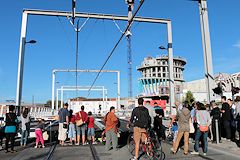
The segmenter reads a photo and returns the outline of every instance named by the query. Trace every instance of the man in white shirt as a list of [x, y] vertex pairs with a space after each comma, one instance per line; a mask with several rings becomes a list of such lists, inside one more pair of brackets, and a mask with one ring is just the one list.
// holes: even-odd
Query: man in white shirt
[[150, 105], [150, 101], [146, 101], [145, 106], [148, 110], [149, 112], [149, 114], [151, 118], [151, 127], [153, 127], [154, 119], [154, 118], [156, 115], [154, 107]]

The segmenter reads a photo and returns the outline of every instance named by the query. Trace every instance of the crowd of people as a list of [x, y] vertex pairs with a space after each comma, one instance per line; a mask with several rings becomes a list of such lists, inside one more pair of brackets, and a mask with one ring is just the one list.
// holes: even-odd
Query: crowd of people
[[209, 104], [204, 105], [203, 103], [197, 102], [193, 100], [190, 101], [190, 105], [188, 102], [184, 102], [182, 106], [178, 101], [173, 108], [172, 115], [172, 120], [169, 127], [173, 127], [176, 123], [178, 128], [174, 136], [173, 142], [173, 146], [170, 151], [175, 155], [179, 148], [179, 144], [181, 141], [182, 137], [184, 137], [183, 143], [184, 147], [184, 154], [187, 155], [189, 151], [189, 138], [194, 142], [194, 151], [190, 153], [194, 155], [199, 155], [199, 150], [200, 142], [203, 149], [203, 155], [207, 155], [208, 149], [208, 142], [215, 143], [222, 143], [222, 139], [226, 139], [226, 141], [231, 142], [231, 141], [235, 142], [239, 142], [240, 140], [236, 133], [240, 134], [240, 98], [238, 95], [233, 103], [232, 99], [227, 100], [225, 96], [221, 96], [221, 104], [217, 105], [217, 104], [214, 100]]
[[[221, 96], [221, 105], [213, 101], [209, 105], [192, 100], [182, 103], [176, 102], [171, 111], [171, 121], [169, 125], [173, 132], [173, 145], [171, 149], [172, 153], [175, 154], [179, 151], [179, 146], [183, 145], [183, 151], [185, 155], [189, 154], [189, 144], [190, 138], [194, 143], [194, 151], [190, 153], [197, 155], [199, 154], [200, 143], [203, 150], [203, 154], [207, 156], [208, 150], [208, 143], [210, 139], [212, 143], [221, 143], [224, 138], [227, 141], [240, 141], [239, 137], [240, 129], [240, 98], [238, 95], [234, 101], [230, 99], [227, 100], [225, 96]], [[89, 143], [96, 144], [95, 138], [94, 119], [92, 112], [85, 113], [84, 106], [81, 106], [81, 110], [75, 113], [67, 108], [69, 104], [65, 103], [63, 108], [60, 109], [58, 113], [58, 119], [59, 123], [58, 136], [59, 144], [63, 146], [66, 145], [66, 139], [69, 138], [69, 145], [86, 145]], [[166, 139], [165, 130], [165, 126], [163, 125], [164, 109], [155, 102], [153, 106], [150, 105], [150, 101], [148, 101], [144, 104], [144, 98], [138, 98], [138, 106], [133, 109], [128, 126], [132, 124], [135, 146], [135, 155], [132, 159], [138, 159], [139, 153], [140, 143], [145, 142], [147, 129], [151, 128], [156, 132], [159, 139], [164, 141]], [[27, 143], [30, 126], [29, 108], [25, 108], [22, 113], [19, 119], [16, 115], [15, 110], [15, 106], [9, 106], [9, 113], [6, 114], [5, 127], [5, 135], [6, 139], [5, 150], [7, 152], [17, 152], [14, 149], [15, 138], [18, 128], [18, 124], [21, 123], [21, 138], [20, 145], [25, 147]], [[106, 150], [111, 150], [118, 151], [118, 130], [120, 122], [115, 113], [115, 107], [111, 107], [110, 110], [103, 119], [105, 125], [105, 129], [102, 134], [106, 136]], [[43, 134], [45, 130], [45, 122], [41, 118], [35, 128], [36, 143], [35, 148], [40, 147], [38, 142], [41, 142], [41, 147], [45, 148]], [[9, 140], [11, 143], [11, 150], [9, 151]]]

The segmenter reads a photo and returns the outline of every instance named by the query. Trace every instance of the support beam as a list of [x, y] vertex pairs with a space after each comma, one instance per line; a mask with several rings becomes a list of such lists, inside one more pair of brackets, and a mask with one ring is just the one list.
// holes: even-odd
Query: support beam
[[26, 40], [26, 36], [27, 22], [28, 14], [25, 12], [23, 12], [22, 19], [21, 33], [20, 40], [19, 54], [18, 69], [17, 83], [16, 98], [16, 106], [21, 106], [22, 96], [22, 91], [23, 77], [24, 61], [25, 48]]
[[170, 108], [170, 114], [172, 110], [172, 108], [174, 105], [175, 98], [174, 89], [174, 83], [173, 62], [173, 56], [172, 39], [172, 29], [171, 22], [170, 20], [167, 24], [167, 28], [168, 42], [168, 65], [169, 81], [169, 89], [170, 93], [169, 91]]
[[[109, 14], [91, 13], [77, 13], [76, 12], [75, 17], [81, 18], [85, 18], [100, 19], [111, 20], [128, 21], [128, 16], [114, 15]], [[22, 12], [29, 14], [30, 15], [34, 15], [51, 16], [69, 17], [71, 17], [72, 12], [63, 11], [45, 10], [37, 10], [27, 9]], [[135, 17], [133, 21], [138, 22], [156, 23], [160, 23], [165, 24], [169, 22], [171, 20], [165, 19], [156, 18], [146, 17]]]
[[205, 77], [207, 93], [207, 102], [210, 103], [210, 101], [214, 100], [214, 94], [212, 89], [215, 88], [214, 76], [213, 74], [212, 55], [210, 37], [209, 24], [208, 19], [207, 0], [199, 0], [199, 5], [200, 17], [202, 36], [202, 42], [204, 54], [205, 73]]
[[[55, 100], [55, 97], [54, 92], [55, 94], [56, 73], [59, 72], [84, 72], [88, 73], [89, 72], [93, 72], [97, 73], [101, 70], [84, 70], [68, 69], [54, 69], [52, 72], [52, 102], [56, 101]], [[120, 71], [118, 70], [103, 70], [100, 72], [107, 73], [117, 73], [117, 109], [121, 108], [120, 107]], [[56, 110], [57, 107], [52, 106], [53, 111], [55, 107]], [[62, 106], [64, 104], [61, 104], [61, 108]], [[54, 105], [54, 103], [51, 104]], [[62, 103], [62, 98], [61, 101]], [[82, 85], [81, 87], [83, 87]], [[86, 87], [88, 87], [87, 85]]]
[[[27, 9], [23, 11], [22, 24], [20, 41], [19, 56], [18, 69], [18, 73], [16, 97], [16, 105], [21, 105], [22, 91], [23, 75], [24, 57], [24, 53], [26, 36], [27, 22], [27, 18], [28, 14], [31, 15], [51, 16], [71, 17], [72, 13], [70, 12], [63, 11], [45, 10], [37, 10]], [[102, 19], [111, 20], [128, 21], [128, 17], [126, 16], [113, 15], [107, 14], [87, 13], [76, 13], [74, 17], [83, 18]], [[151, 18], [135, 17], [133, 21], [138, 22], [156, 23], [167, 24], [172, 21], [167, 19]], [[55, 92], [55, 83], [52, 88], [53, 88], [52, 94], [53, 93]], [[120, 101], [118, 101], [118, 107], [120, 107]], [[120, 89], [118, 92], [118, 96], [120, 96]], [[54, 102], [54, 95], [52, 98], [52, 102]], [[117, 99], [120, 100], [120, 99], [121, 98]], [[54, 108], [54, 106], [51, 107]]]

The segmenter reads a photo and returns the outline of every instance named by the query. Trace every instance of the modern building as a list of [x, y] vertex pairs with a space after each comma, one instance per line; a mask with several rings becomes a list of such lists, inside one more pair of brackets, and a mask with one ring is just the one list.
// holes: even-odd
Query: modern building
[[[168, 99], [169, 95], [169, 77], [168, 60], [168, 56], [157, 56], [156, 58], [150, 57], [145, 58], [140, 67], [136, 69], [141, 72], [142, 75], [140, 79], [139, 77], [140, 89], [140, 97], [153, 97], [157, 97], [161, 99]], [[175, 95], [178, 95], [183, 92], [184, 76], [183, 77], [184, 66], [186, 65], [186, 61], [184, 58], [180, 57], [174, 57], [173, 62], [174, 81]]]

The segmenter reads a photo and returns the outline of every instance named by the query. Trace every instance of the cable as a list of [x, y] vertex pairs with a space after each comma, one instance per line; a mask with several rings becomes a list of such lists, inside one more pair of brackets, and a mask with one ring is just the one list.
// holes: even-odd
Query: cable
[[57, 17], [62, 29], [63, 29], [64, 34], [65, 34], [69, 44], [70, 49], [73, 50], [74, 50], [73, 45], [72, 47], [72, 43], [66, 31], [66, 29], [65, 29], [63, 24], [60, 18], [59, 17], [58, 15]]
[[78, 80], [78, 70], [77, 72], [78, 66], [78, 47], [79, 33], [80, 29], [79, 31], [79, 18], [77, 22], [76, 37], [76, 98], [77, 96], [78, 90], [77, 92], [78, 88], [77, 90], [78, 82], [77, 84]]
[[137, 9], [132, 17], [129, 22], [128, 25], [125, 30], [122, 34], [120, 38], [115, 45], [109, 55], [104, 63], [101, 68], [97, 75], [88, 91], [88, 96], [86, 97], [89, 97], [90, 93], [91, 90], [99, 76], [101, 72], [109, 60], [113, 54], [115, 50], [121, 41], [124, 36], [127, 32], [131, 26], [131, 25], [133, 22], [133, 20], [136, 15], [140, 9], [143, 4], [145, 0], [141, 0], [139, 5]]

